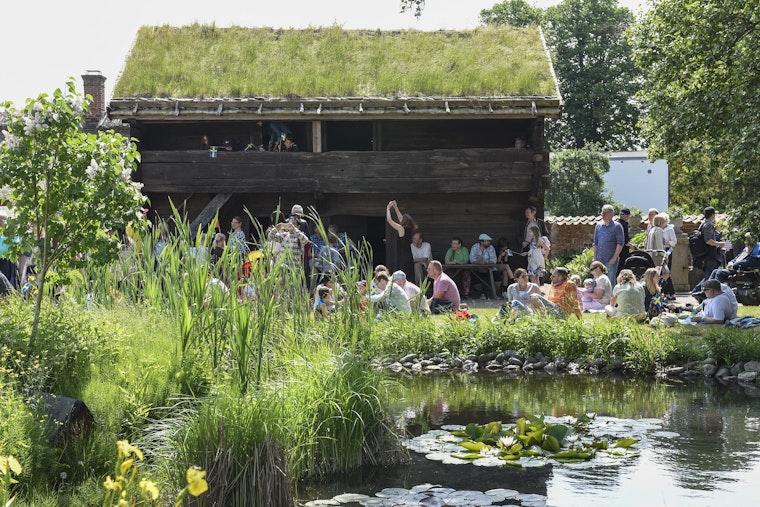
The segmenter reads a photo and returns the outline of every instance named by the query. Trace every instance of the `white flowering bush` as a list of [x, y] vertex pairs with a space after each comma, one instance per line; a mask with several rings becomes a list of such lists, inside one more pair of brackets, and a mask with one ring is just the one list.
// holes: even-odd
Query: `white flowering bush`
[[87, 134], [81, 131], [91, 98], [84, 98], [76, 92], [73, 80], [67, 82], [66, 91], [56, 90], [51, 97], [44, 93], [36, 99], [27, 101], [23, 108], [17, 109], [10, 102], [0, 105], [0, 124], [5, 124], [0, 142], [0, 188], [4, 188], [11, 212], [1, 233], [7, 238], [19, 238], [11, 247], [11, 254], [35, 250], [37, 297], [31, 343], [36, 336], [45, 279], [52, 268], [61, 271], [80, 267], [86, 263], [98, 263], [110, 260], [118, 253], [119, 241], [117, 236], [106, 232], [121, 230], [128, 224], [139, 225], [144, 219], [142, 208], [145, 199], [141, 192], [141, 184], [132, 181], [131, 175], [140, 157], [134, 141], [112, 131]]

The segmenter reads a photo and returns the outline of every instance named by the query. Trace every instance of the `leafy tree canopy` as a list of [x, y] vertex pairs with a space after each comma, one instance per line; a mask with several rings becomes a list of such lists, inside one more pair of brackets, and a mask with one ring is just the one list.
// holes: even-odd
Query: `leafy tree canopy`
[[641, 95], [648, 114], [643, 124], [643, 134], [648, 142], [651, 156], [660, 157], [681, 168], [679, 188], [674, 188], [674, 200], [684, 200], [684, 207], [692, 208], [710, 204], [698, 191], [710, 189], [714, 198], [719, 198], [733, 209], [734, 224], [745, 230], [760, 233], [760, 200], [757, 189], [760, 185], [760, 56], [760, 0], [659, 0], [643, 17], [631, 35], [636, 62], [645, 74], [645, 88]]
[[5, 125], [0, 146], [0, 188], [4, 188], [11, 212], [2, 229], [5, 238], [13, 238], [8, 250], [17, 257], [23, 251], [34, 251], [34, 261], [37, 266], [37, 296], [31, 343], [36, 335], [45, 278], [54, 265], [62, 270], [80, 267], [85, 263], [103, 262], [114, 257], [118, 252], [119, 240], [114, 232], [132, 223], [138, 224], [144, 220], [141, 207], [145, 199], [140, 192], [141, 184], [132, 182], [131, 176], [139, 156], [135, 145], [130, 140], [112, 132], [101, 132], [97, 135], [81, 132], [90, 99], [77, 94], [73, 80], [68, 82], [66, 93], [56, 89], [52, 97], [44, 94], [33, 100], [28, 100], [22, 109], [16, 109], [10, 102], [0, 105], [0, 125]]
[[640, 73], [632, 60], [632, 49], [626, 38], [626, 30], [634, 24], [633, 14], [626, 7], [619, 7], [616, 0], [563, 0], [560, 4], [547, 8], [544, 19], [544, 27], [548, 44], [553, 53], [554, 65], [560, 84], [560, 91], [565, 103], [565, 114], [557, 121], [547, 122], [547, 138], [552, 149], [580, 148], [589, 143], [596, 143], [608, 150], [631, 150], [639, 143], [637, 125], [640, 114], [634, 98], [640, 87]]
[[505, 0], [489, 9], [483, 9], [480, 13], [480, 23], [487, 25], [508, 25], [522, 27], [533, 25], [540, 25], [542, 21], [543, 11], [541, 8], [533, 7], [524, 0]]
[[582, 149], [569, 149], [551, 156], [550, 163], [551, 180], [552, 184], [545, 194], [546, 207], [551, 214], [559, 216], [579, 216], [598, 215], [601, 206], [609, 201], [609, 196], [604, 194], [604, 180], [603, 175], [610, 170], [609, 156], [596, 145], [591, 144]]

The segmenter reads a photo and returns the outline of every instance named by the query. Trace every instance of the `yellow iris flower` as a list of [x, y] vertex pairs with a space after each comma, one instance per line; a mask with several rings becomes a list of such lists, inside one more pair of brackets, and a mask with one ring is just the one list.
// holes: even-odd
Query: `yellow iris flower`
[[153, 500], [157, 499], [159, 495], [159, 490], [154, 482], [143, 478], [140, 482], [139, 486], [142, 494], [145, 498], [149, 498]]
[[197, 497], [208, 490], [208, 484], [205, 478], [206, 472], [194, 467], [189, 467], [186, 473], [186, 477], [188, 484], [188, 490], [192, 495]]

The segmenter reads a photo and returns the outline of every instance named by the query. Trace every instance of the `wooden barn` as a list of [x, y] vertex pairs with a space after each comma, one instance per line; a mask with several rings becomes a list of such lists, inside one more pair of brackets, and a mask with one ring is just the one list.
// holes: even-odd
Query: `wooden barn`
[[[170, 215], [169, 198], [197, 223], [208, 222], [217, 211], [224, 231], [231, 217], [248, 211], [265, 226], [278, 205], [287, 214], [294, 203], [316, 209], [325, 224], [335, 223], [352, 238], [364, 237], [372, 244], [376, 263], [395, 258], [396, 243], [385, 222], [386, 203], [393, 199], [417, 221], [436, 258], [443, 258], [452, 236], [461, 236], [466, 247], [472, 245], [480, 233], [516, 240], [524, 223], [524, 207], [534, 203], [543, 214], [543, 194], [549, 183], [549, 157], [544, 145], [544, 118], [559, 116], [562, 103], [542, 36], [538, 28], [482, 28], [463, 32], [351, 31], [336, 27], [299, 30], [193, 27], [143, 27], [139, 32], [109, 104], [106, 123], [126, 129], [138, 140], [142, 159], [137, 176], [151, 200], [153, 212], [164, 218]], [[225, 138], [236, 140], [239, 146], [267, 144], [273, 122], [286, 124], [299, 148], [299, 152], [231, 151], [200, 146], [203, 135], [215, 146], [222, 146]]]

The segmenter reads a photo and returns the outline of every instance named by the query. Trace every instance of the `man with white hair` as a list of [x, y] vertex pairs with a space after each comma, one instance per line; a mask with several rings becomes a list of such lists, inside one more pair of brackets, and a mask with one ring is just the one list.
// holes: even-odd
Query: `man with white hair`
[[427, 300], [421, 293], [421, 289], [413, 283], [408, 281], [405, 273], [401, 270], [397, 270], [392, 275], [393, 282], [403, 289], [406, 294], [410, 304], [413, 310], [416, 309], [423, 313], [430, 313]]
[[616, 276], [618, 271], [619, 263], [619, 256], [625, 242], [624, 230], [620, 223], [613, 221], [614, 209], [611, 205], [607, 204], [601, 208], [602, 223], [598, 223], [595, 228], [593, 243], [593, 260], [601, 262], [607, 269], [607, 274], [614, 289]]

